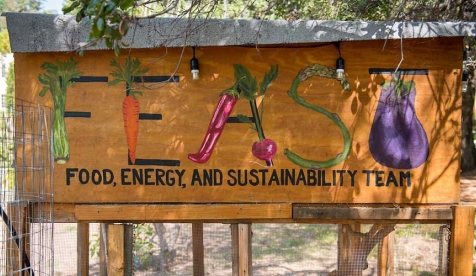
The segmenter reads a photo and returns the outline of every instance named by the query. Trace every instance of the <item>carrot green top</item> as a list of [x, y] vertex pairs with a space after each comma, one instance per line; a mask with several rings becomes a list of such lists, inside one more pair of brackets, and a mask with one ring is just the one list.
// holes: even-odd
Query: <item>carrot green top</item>
[[127, 87], [127, 94], [133, 96], [135, 100], [135, 94], [142, 95], [142, 92], [137, 90], [133, 88], [134, 78], [136, 76], [140, 76], [148, 72], [148, 69], [141, 69], [140, 66], [141, 64], [138, 58], [133, 59], [129, 55], [125, 62], [124, 67], [118, 63], [116, 59], [111, 59], [110, 65], [116, 69], [109, 74], [116, 78], [109, 82], [109, 86], [115, 85], [121, 82], [125, 82]]

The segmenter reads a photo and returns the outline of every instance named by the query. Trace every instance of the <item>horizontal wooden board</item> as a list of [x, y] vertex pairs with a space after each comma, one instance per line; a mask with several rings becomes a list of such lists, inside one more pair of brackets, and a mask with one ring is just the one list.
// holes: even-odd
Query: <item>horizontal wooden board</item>
[[[191, 49], [171, 49], [135, 50], [130, 52], [133, 58], [138, 58], [150, 78], [176, 75], [175, 82], [151, 83], [136, 83], [143, 95], [138, 95], [140, 115], [135, 165], [128, 158], [128, 147], [123, 122], [122, 107], [126, 89], [125, 85], [110, 86], [104, 79], [112, 80], [110, 61], [114, 58], [123, 65], [126, 55], [115, 57], [111, 51], [90, 51], [81, 56], [68, 53], [15, 53], [16, 92], [18, 98], [54, 107], [51, 93], [40, 98], [39, 93], [43, 86], [37, 76], [45, 72], [40, 66], [45, 62], [66, 61], [70, 56], [75, 59], [82, 74], [102, 81], [86, 82], [87, 78], [68, 87], [65, 111], [72, 116], [64, 118], [70, 149], [70, 158], [66, 164], [56, 164], [54, 171], [54, 200], [58, 203], [337, 203], [376, 203], [445, 204], [460, 202], [459, 173], [461, 133], [461, 70], [462, 60], [461, 37], [403, 40], [404, 59], [400, 69], [415, 70], [419, 74], [403, 74], [402, 79], [415, 82], [414, 113], [427, 137], [429, 153], [423, 164], [410, 169], [392, 168], [376, 160], [370, 150], [369, 141], [384, 81], [392, 79], [387, 73], [377, 74], [371, 68], [395, 68], [400, 62], [400, 41], [362, 41], [342, 42], [339, 49], [346, 63], [345, 71], [349, 81], [351, 91], [344, 91], [336, 79], [313, 77], [299, 83], [297, 93], [308, 103], [326, 110], [332, 115], [327, 116], [299, 104], [287, 94], [299, 72], [313, 64], [319, 64], [334, 68], [338, 53], [333, 44], [304, 48], [263, 48], [237, 47], [198, 47], [195, 54], [200, 63], [200, 80], [192, 80], [188, 62], [192, 53]], [[271, 167], [251, 154], [259, 135], [246, 124], [230, 122], [226, 124], [207, 163], [201, 164], [189, 160], [187, 156], [199, 150], [223, 90], [232, 87], [235, 82], [233, 64], [243, 64], [260, 81], [273, 63], [279, 66], [279, 74], [264, 96], [257, 98], [265, 137], [274, 140], [278, 148]], [[284, 153], [290, 150], [304, 158], [326, 162], [342, 155], [345, 138], [335, 121], [339, 119], [349, 132], [351, 149], [343, 161], [326, 168], [305, 168], [292, 162]], [[230, 115], [235, 118], [240, 114], [253, 117], [249, 102], [241, 96]], [[392, 150], [382, 148], [383, 155]]]
[[292, 208], [291, 204], [238, 204], [184, 205], [82, 205], [80, 204], [75, 206], [75, 216], [78, 221], [169, 221], [192, 220], [224, 220], [232, 218], [240, 220], [255, 219], [290, 219], [292, 216]]
[[382, 207], [377, 208], [367, 207], [313, 207], [295, 206], [293, 209], [293, 218], [298, 220], [301, 219], [329, 220], [339, 221], [344, 220], [396, 220], [419, 221], [431, 221], [444, 220], [449, 221], [453, 219], [453, 216], [451, 207], [441, 207], [437, 208], [433, 207], [414, 208], [408, 207], [398, 207], [394, 208]]

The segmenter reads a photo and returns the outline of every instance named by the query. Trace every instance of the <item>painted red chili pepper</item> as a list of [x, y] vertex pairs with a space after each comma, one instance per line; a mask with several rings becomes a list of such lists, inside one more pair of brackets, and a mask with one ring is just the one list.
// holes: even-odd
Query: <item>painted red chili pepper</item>
[[217, 105], [212, 118], [211, 119], [208, 129], [201, 146], [199, 152], [193, 154], [189, 154], [188, 157], [191, 161], [198, 163], [204, 163], [208, 161], [217, 142], [235, 105], [238, 100], [238, 93], [233, 88], [224, 91], [221, 96], [220, 100]]

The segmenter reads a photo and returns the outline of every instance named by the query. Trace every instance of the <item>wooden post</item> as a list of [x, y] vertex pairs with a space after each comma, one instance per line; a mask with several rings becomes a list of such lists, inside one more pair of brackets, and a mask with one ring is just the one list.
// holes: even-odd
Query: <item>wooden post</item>
[[394, 245], [395, 231], [393, 231], [390, 233], [379, 242], [378, 253], [377, 276], [394, 276]]
[[205, 274], [204, 263], [204, 255], [203, 232], [203, 223], [192, 223], [192, 233], [193, 255], [193, 275], [196, 276], [204, 276]]
[[124, 225], [120, 224], [112, 224], [108, 226], [108, 239], [107, 250], [108, 262], [107, 267], [108, 275], [123, 276], [125, 275], [124, 250], [125, 246], [124, 241], [125, 241], [124, 236], [125, 232]]
[[133, 253], [134, 247], [133, 249], [134, 243], [134, 229], [132, 224], [125, 224], [124, 227], [124, 274], [127, 276], [132, 276], [133, 274]]
[[440, 226], [439, 231], [439, 250], [438, 271], [438, 276], [444, 276], [448, 275], [448, 265], [449, 243], [451, 235], [450, 225], [445, 224], [445, 225]]
[[357, 223], [354, 224], [339, 224], [338, 229], [338, 271], [342, 271], [347, 272], [349, 271], [349, 267], [352, 257], [358, 246], [360, 241], [358, 237], [357, 237], [348, 231], [352, 231], [359, 232], [359, 233], [363, 231], [363, 225]]
[[100, 223], [100, 233], [99, 240], [100, 238], [99, 255], [100, 260], [99, 267], [99, 276], [107, 276], [107, 247], [107, 232], [108, 224], [106, 223]]
[[89, 223], [79, 222], [81, 223], [77, 223], [77, 275], [82, 276], [89, 276]]
[[460, 205], [453, 207], [454, 217], [451, 227], [450, 250], [450, 259], [449, 270], [450, 276], [472, 276], [473, 256], [474, 225], [474, 218], [475, 214], [473, 206], [464, 206]]
[[251, 231], [251, 224], [232, 224], [232, 256], [233, 260], [232, 267], [232, 276], [248, 276], [252, 275], [252, 259], [251, 240], [252, 236]]

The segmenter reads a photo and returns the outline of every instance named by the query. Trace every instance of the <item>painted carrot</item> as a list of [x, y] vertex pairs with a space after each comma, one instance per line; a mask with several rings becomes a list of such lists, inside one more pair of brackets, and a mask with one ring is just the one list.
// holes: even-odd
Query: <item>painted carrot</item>
[[142, 95], [142, 92], [138, 91], [133, 88], [133, 82], [134, 76], [140, 76], [146, 73], [149, 69], [140, 69], [140, 62], [137, 58], [132, 61], [129, 55], [125, 63], [124, 67], [114, 59], [111, 60], [110, 65], [116, 68], [111, 74], [114, 78], [108, 85], [115, 85], [121, 82], [126, 82], [126, 96], [123, 102], [123, 119], [127, 142], [129, 159], [133, 165], [136, 160], [136, 151], [138, 139], [140, 106], [136, 95]]
[[126, 135], [128, 150], [129, 157], [133, 165], [135, 163], [136, 155], [136, 151], [138, 138], [139, 124], [139, 115], [140, 109], [139, 100], [135, 99], [133, 95], [129, 95], [124, 98], [123, 104], [123, 113], [124, 127]]

